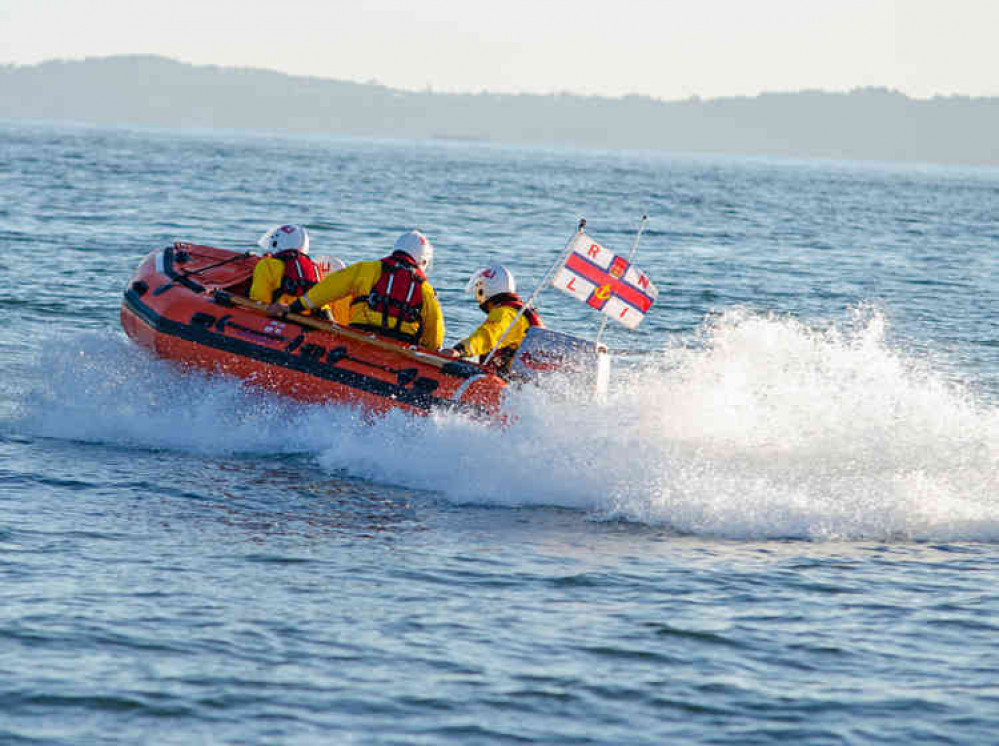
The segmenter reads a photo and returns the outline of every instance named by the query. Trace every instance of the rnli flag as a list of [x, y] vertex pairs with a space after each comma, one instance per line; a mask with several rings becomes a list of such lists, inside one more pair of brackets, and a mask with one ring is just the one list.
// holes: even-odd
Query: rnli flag
[[583, 232], [574, 238], [568, 257], [553, 279], [551, 284], [632, 329], [636, 328], [657, 297], [657, 290], [646, 275], [624, 258], [599, 245]]

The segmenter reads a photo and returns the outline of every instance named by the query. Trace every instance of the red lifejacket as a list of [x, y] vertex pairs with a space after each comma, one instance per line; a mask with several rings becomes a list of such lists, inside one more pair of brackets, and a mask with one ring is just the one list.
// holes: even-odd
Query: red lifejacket
[[[513, 293], [502, 293], [490, 298], [489, 302], [492, 307], [509, 307], [518, 311], [525, 307], [525, 303], [521, 300], [519, 296]], [[539, 315], [533, 308], [527, 307], [522, 316], [527, 319], [530, 327], [543, 327], [545, 326]]]
[[[366, 302], [371, 309], [381, 314], [381, 332], [396, 336], [415, 341], [420, 338], [422, 331], [423, 285], [428, 278], [407, 253], [397, 251], [381, 260], [381, 275], [368, 295], [353, 302]], [[401, 326], [404, 322], [418, 324], [417, 330], [409, 335], [401, 330]]]
[[309, 256], [297, 250], [291, 249], [276, 253], [272, 256], [284, 262], [284, 269], [281, 284], [275, 295], [284, 294], [299, 297], [303, 295], [320, 280], [318, 268]]

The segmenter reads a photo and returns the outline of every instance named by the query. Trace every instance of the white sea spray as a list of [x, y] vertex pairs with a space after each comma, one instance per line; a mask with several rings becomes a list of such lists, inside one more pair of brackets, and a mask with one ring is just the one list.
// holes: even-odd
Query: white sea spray
[[908, 354], [887, 343], [885, 314], [862, 308], [843, 323], [817, 328], [792, 318], [756, 314], [736, 309], [707, 321], [693, 340], [669, 340], [661, 353], [618, 368], [606, 401], [528, 388], [510, 393], [506, 425], [495, 426], [447, 412], [419, 418], [398, 412], [371, 418], [352, 408], [298, 404], [246, 386], [233, 379], [181, 371], [108, 335], [81, 335], [49, 348], [36, 365], [46, 373], [28, 376], [36, 385], [23, 395], [18, 427], [37, 435], [144, 448], [163, 448], [205, 455], [307, 454], [315, 458], [318, 469], [421, 490], [454, 502], [504, 506], [558, 506], [588, 511], [595, 519], [638, 521], [690, 534], [742, 538], [989, 540], [999, 536], [999, 409], [926, 359]]

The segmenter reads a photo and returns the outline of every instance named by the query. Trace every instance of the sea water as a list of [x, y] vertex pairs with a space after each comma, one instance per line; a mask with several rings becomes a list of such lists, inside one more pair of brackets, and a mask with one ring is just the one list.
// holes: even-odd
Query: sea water
[[[0, 648], [0, 744], [660, 743], [997, 743], [999, 728], [999, 350], [999, 170], [549, 149], [476, 143], [383, 141], [225, 132], [184, 132], [0, 122]], [[455, 415], [366, 417], [346, 407], [298, 404], [229, 379], [184, 372], [130, 344], [117, 321], [122, 292], [142, 257], [179, 239], [247, 251], [267, 228], [286, 221], [307, 224], [315, 252], [354, 261], [384, 256], [399, 232], [419, 226], [438, 247], [431, 278], [442, 300], [451, 345], [483, 318], [463, 289], [469, 274], [491, 261], [507, 264], [528, 296], [584, 216], [592, 236], [620, 254], [629, 252], [642, 214], [650, 219], [634, 259], [659, 288], [659, 299], [639, 329], [606, 328], [615, 373], [605, 401], [527, 389], [510, 398], [508, 427], [494, 428]], [[549, 288], [537, 304], [548, 326], [593, 339], [601, 319], [584, 305]]]

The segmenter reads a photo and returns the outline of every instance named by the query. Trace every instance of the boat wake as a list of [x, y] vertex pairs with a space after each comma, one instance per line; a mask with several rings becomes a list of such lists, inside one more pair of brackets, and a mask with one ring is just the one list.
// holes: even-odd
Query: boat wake
[[309, 454], [323, 470], [432, 492], [452, 502], [502, 506], [558, 506], [586, 510], [596, 519], [634, 521], [700, 536], [829, 540], [999, 540], [999, 409], [922, 358], [906, 354], [886, 343], [884, 315], [864, 311], [842, 324], [816, 330], [794, 320], [733, 311], [704, 324], [696, 339], [667, 345], [661, 353], [618, 366], [606, 401], [586, 405], [568, 395], [524, 389], [510, 396], [510, 423], [498, 428], [445, 412], [425, 418], [396, 413], [373, 421], [352, 408], [298, 404], [242, 386], [238, 381], [180, 373], [170, 364], [147, 357], [116, 335], [84, 335], [51, 346], [25, 375], [34, 384], [21, 394], [13, 427], [30, 434], [131, 447], [178, 450], [205, 455]]

